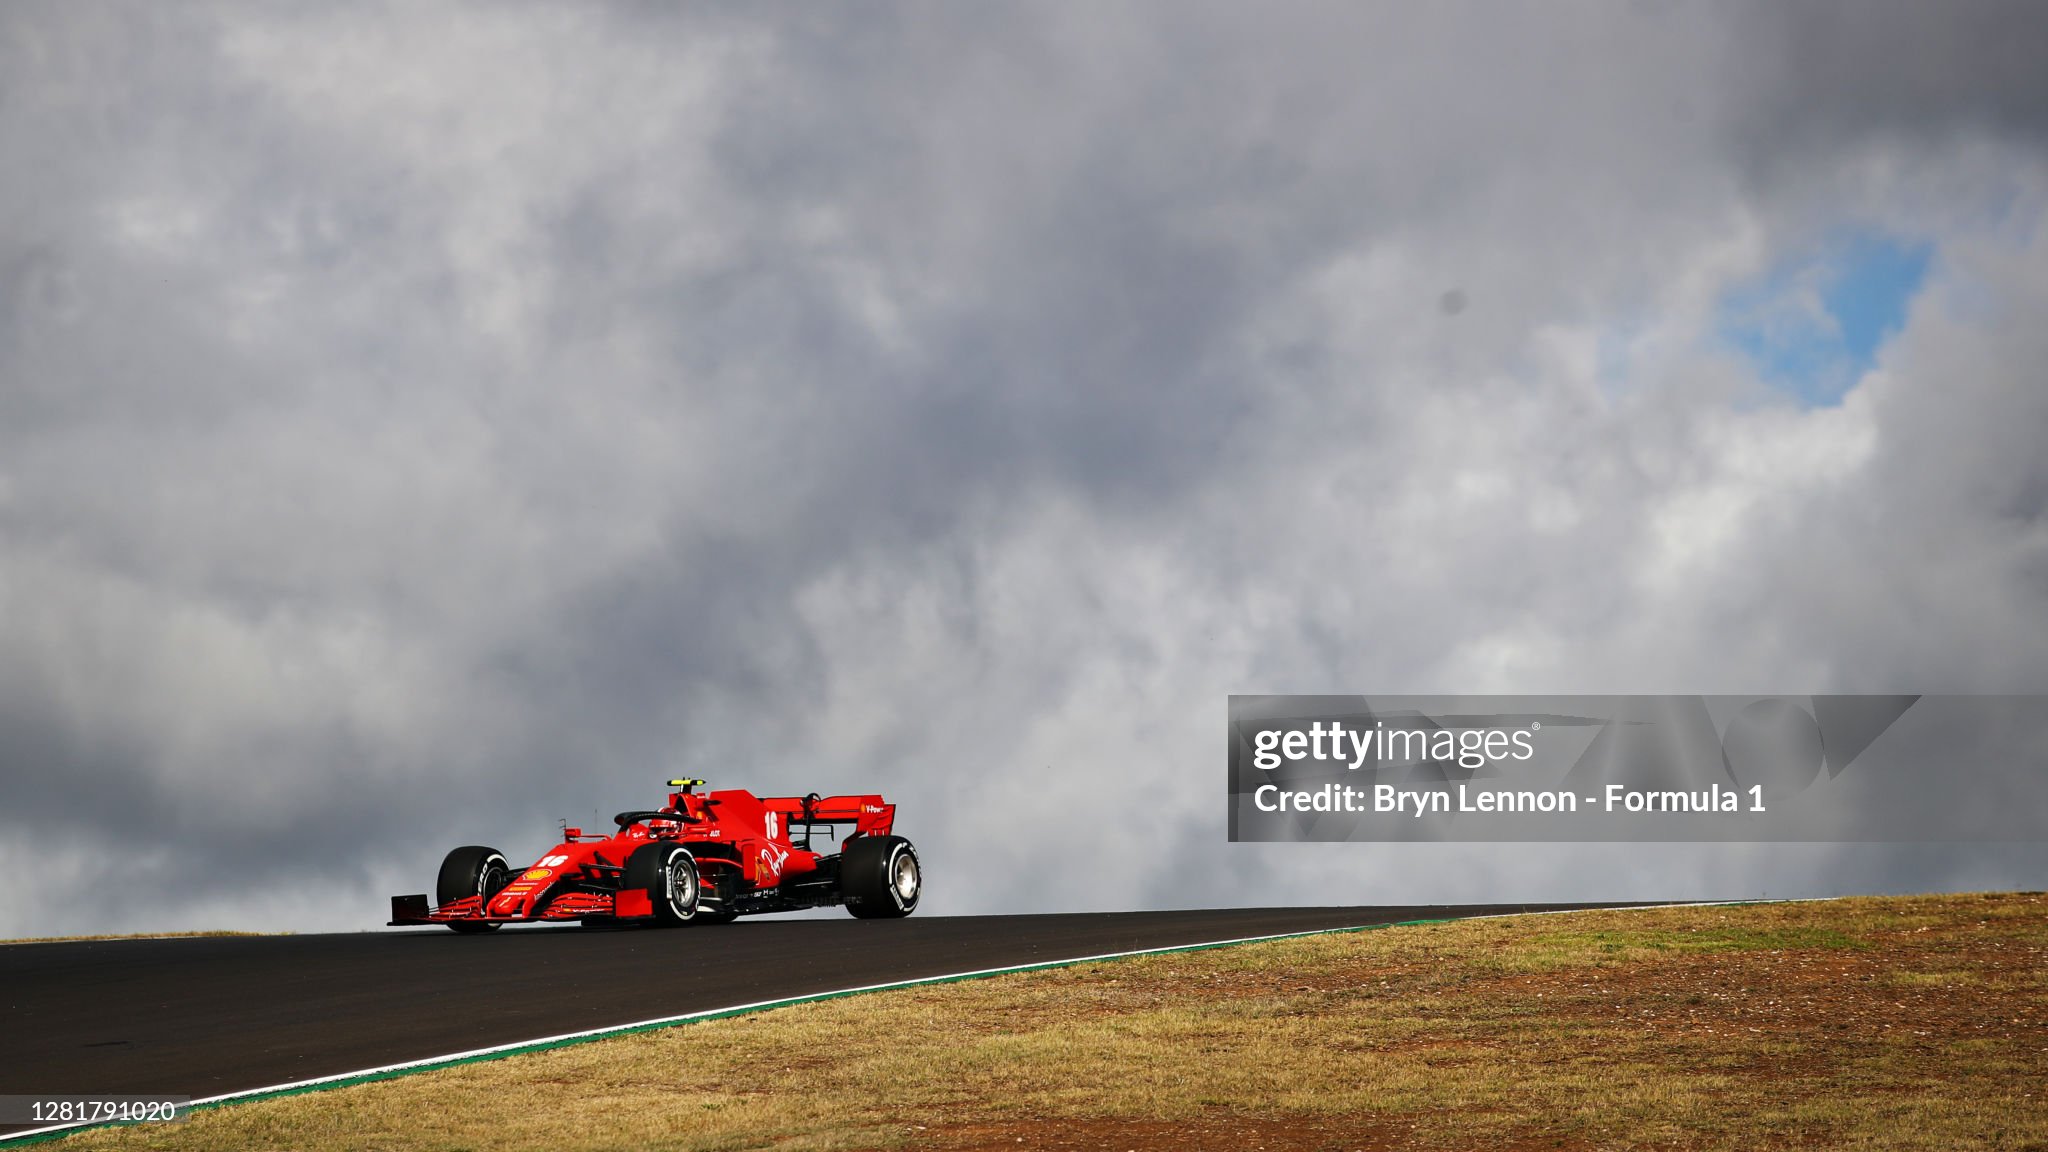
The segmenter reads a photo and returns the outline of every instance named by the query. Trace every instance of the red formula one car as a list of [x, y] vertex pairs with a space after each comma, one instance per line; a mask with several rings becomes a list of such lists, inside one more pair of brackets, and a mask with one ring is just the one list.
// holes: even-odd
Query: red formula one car
[[[916, 908], [921, 892], [920, 863], [911, 842], [891, 834], [895, 807], [876, 795], [761, 799], [742, 789], [695, 793], [702, 780], [673, 780], [665, 808], [620, 812], [614, 819], [620, 831], [608, 836], [565, 827], [563, 843], [515, 875], [503, 853], [480, 845], [457, 848], [446, 856], [437, 880], [437, 907], [430, 907], [424, 894], [393, 897], [392, 925], [444, 924], [458, 932], [487, 932], [504, 923], [578, 921], [585, 925], [726, 923], [740, 915], [842, 904], [857, 918], [905, 917]], [[851, 826], [850, 834], [838, 841], [837, 829]]]

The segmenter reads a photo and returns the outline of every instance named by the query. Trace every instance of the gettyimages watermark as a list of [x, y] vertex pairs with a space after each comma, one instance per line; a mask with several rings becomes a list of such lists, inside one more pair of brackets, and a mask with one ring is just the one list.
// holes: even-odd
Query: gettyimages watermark
[[1671, 696], [1232, 696], [1229, 700], [1229, 838], [1234, 841], [2029, 841], [2048, 833], [2048, 697], [1871, 695]]

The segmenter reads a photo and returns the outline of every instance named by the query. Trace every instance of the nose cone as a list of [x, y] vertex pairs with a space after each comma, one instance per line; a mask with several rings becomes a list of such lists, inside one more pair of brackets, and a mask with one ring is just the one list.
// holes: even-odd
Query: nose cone
[[487, 914], [493, 916], [522, 917], [530, 915], [535, 903], [557, 879], [559, 870], [542, 867], [535, 867], [524, 872], [491, 899], [487, 905]]

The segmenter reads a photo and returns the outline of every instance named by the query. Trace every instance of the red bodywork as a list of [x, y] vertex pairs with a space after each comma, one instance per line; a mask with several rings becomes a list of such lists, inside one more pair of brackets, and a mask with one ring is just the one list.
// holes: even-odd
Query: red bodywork
[[735, 913], [780, 911], [839, 902], [836, 866], [841, 842], [816, 843], [812, 838], [851, 830], [840, 841], [891, 835], [896, 807], [878, 795], [760, 798], [742, 789], [693, 794], [686, 782], [661, 811], [620, 813], [617, 834], [593, 834], [564, 827], [564, 840], [489, 896], [471, 896], [429, 909], [424, 896], [393, 898], [393, 924], [507, 923], [557, 921], [635, 921], [654, 917], [648, 892], [621, 885], [626, 862], [636, 849], [652, 842], [679, 842], [690, 851], [706, 893], [715, 893], [721, 908]]

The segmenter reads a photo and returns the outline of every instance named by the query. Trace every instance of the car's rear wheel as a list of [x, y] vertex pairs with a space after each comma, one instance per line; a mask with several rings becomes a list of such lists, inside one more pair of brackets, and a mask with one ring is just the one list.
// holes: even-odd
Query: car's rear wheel
[[840, 868], [841, 886], [849, 912], [859, 918], [901, 918], [915, 910], [922, 893], [921, 864], [911, 843], [900, 837], [858, 837], [847, 844], [841, 855]]
[[657, 923], [673, 925], [695, 922], [702, 917], [699, 907], [702, 893], [699, 875], [693, 858], [683, 846], [671, 843], [653, 843], [640, 846], [628, 858], [623, 881], [626, 887], [644, 890], [649, 897]]
[[[485, 846], [465, 846], [454, 849], [445, 858], [437, 879], [437, 904], [445, 905], [471, 897], [480, 897], [486, 902], [509, 882], [511, 874], [508, 862], [501, 852]], [[496, 929], [498, 924], [466, 921], [450, 921], [447, 926], [459, 933], [480, 933]]]

